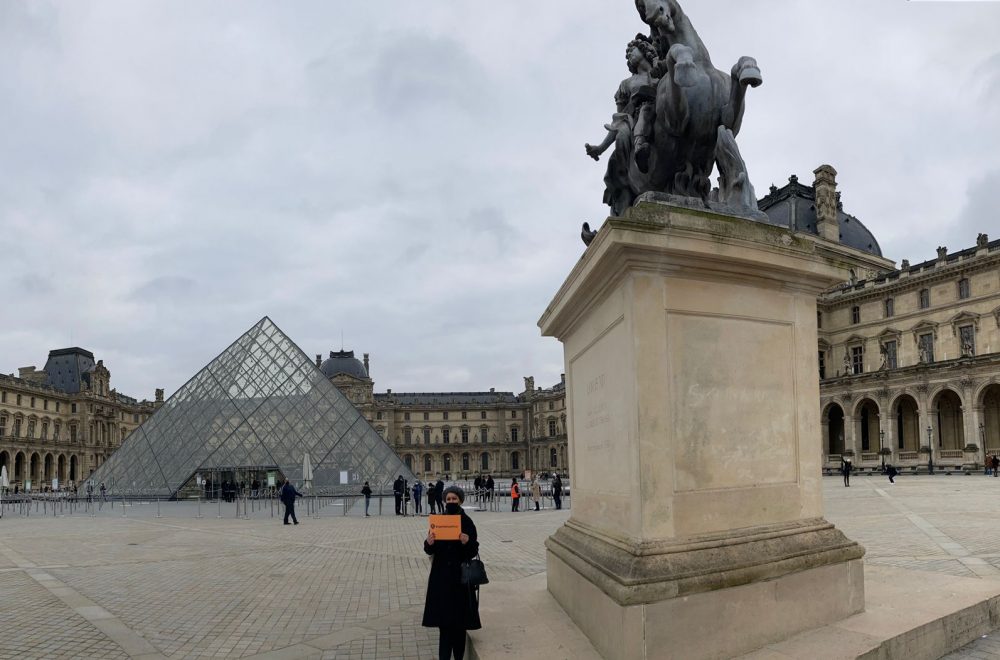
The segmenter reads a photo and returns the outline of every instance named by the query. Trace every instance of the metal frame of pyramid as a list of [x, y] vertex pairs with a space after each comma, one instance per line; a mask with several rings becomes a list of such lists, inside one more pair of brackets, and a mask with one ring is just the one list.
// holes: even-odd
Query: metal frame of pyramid
[[90, 478], [96, 483], [103, 483], [116, 492], [174, 497], [196, 474], [222, 470], [276, 469], [295, 483], [302, 483], [303, 455], [308, 454], [313, 467], [313, 491], [328, 494], [357, 494], [363, 481], [369, 481], [374, 491], [386, 489], [398, 474], [412, 482], [416, 478], [376, 430], [294, 342], [266, 316], [192, 377], [126, 440]]

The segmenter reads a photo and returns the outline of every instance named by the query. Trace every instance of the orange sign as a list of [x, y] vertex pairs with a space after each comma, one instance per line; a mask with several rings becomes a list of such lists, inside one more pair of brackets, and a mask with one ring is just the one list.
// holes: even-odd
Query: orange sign
[[461, 515], [429, 515], [430, 525], [430, 531], [434, 532], [435, 536], [435, 540], [459, 540], [461, 532]]

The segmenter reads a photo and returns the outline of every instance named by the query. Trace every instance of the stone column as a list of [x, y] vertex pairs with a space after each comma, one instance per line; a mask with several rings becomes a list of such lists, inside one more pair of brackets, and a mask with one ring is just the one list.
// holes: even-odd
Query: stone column
[[851, 455], [855, 465], [859, 465], [860, 461], [860, 452], [857, 440], [857, 418], [852, 415], [845, 415], [844, 420], [844, 443], [845, 451], [850, 449], [853, 453]]
[[567, 376], [567, 413], [574, 500], [570, 520], [546, 542], [548, 589], [605, 658], [613, 660], [733, 657], [806, 629], [826, 625], [864, 609], [863, 549], [823, 519], [818, 376], [816, 298], [821, 291], [847, 278], [840, 246], [762, 223], [645, 201], [606, 222], [539, 322], [543, 334], [563, 341]]

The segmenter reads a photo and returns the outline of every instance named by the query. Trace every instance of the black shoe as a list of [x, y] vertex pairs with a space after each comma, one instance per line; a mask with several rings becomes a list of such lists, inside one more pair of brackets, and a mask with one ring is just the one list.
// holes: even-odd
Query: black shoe
[[297, 525], [300, 523], [298, 521], [294, 521], [294, 524]]
[[282, 523], [285, 525], [289, 525], [291, 523], [287, 522]]

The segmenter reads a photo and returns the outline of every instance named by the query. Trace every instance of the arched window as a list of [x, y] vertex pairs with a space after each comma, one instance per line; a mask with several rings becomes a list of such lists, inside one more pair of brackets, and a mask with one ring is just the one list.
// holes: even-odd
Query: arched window
[[558, 466], [558, 453], [556, 448], [552, 447], [550, 450], [550, 467], [554, 468]]
[[489, 470], [490, 458], [488, 453], [485, 452], [481, 454], [481, 470]]
[[510, 457], [512, 471], [519, 471], [520, 468], [519, 452], [511, 452], [511, 459]]

